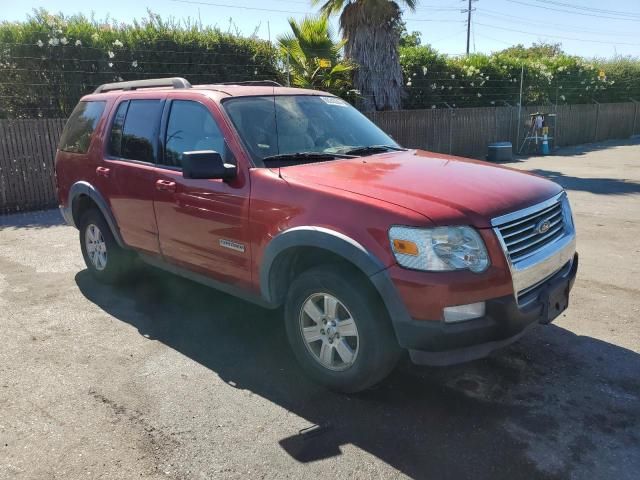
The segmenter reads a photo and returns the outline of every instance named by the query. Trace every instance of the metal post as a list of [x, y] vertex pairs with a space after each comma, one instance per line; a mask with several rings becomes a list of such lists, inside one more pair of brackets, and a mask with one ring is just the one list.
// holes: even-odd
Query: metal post
[[523, 87], [524, 67], [524, 63], [521, 68], [520, 87], [519, 99], [518, 108], [517, 129], [516, 136], [516, 147], [519, 143], [520, 126], [521, 120], [522, 99], [523, 91]]
[[[509, 108], [509, 122], [508, 131], [509, 141], [513, 140], [512, 133], [512, 116], [513, 110], [512, 105], [508, 102], [504, 100], [501, 101], [505, 104], [505, 106]], [[516, 148], [517, 146], [517, 141], [516, 143]]]
[[290, 53], [287, 49], [287, 61], [286, 65], [287, 75], [287, 87], [290, 87]]
[[634, 114], [632, 128], [631, 136], [635, 135], [636, 128], [636, 124], [638, 109], [638, 103], [635, 99], [631, 98], [630, 99], [634, 104]]
[[596, 103], [596, 116], [595, 123], [594, 138], [594, 142], [597, 142], [598, 137], [597, 135], [598, 131], [599, 111], [600, 103], [596, 101], [596, 100], [592, 98], [592, 101]]
[[452, 155], [452, 136], [453, 118], [454, 110], [447, 102], [443, 102], [448, 108], [450, 113], [449, 116], [449, 146], [448, 153]]

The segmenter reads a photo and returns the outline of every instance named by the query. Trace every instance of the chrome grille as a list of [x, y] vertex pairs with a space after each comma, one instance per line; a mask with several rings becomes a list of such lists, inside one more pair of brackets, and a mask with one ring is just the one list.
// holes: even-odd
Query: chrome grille
[[565, 232], [565, 222], [562, 204], [562, 199], [558, 198], [553, 204], [543, 204], [540, 209], [530, 209], [522, 216], [508, 220], [504, 223], [495, 226], [501, 238], [512, 263], [525, 259], [547, 245], [562, 237]]

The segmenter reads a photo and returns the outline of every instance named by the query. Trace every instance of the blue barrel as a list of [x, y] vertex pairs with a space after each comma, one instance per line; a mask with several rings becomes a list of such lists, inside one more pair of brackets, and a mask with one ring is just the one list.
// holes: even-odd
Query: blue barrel
[[496, 142], [488, 145], [488, 153], [486, 157], [487, 160], [493, 162], [507, 162], [513, 160], [513, 151], [511, 142]]

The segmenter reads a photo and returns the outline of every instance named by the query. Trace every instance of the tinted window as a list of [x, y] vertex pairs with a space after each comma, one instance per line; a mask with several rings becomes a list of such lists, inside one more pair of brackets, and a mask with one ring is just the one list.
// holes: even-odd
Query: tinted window
[[221, 154], [224, 158], [229, 156], [223, 136], [214, 119], [205, 106], [197, 102], [177, 100], [172, 102], [167, 128], [165, 144], [165, 157], [163, 162], [167, 165], [180, 167], [182, 154], [189, 151], [212, 150]]
[[[157, 127], [163, 103], [159, 100], [131, 100], [126, 111], [126, 116], [120, 109], [125, 107], [120, 106], [116, 114], [111, 134], [111, 140], [112, 154], [127, 159], [151, 162], [155, 162], [156, 140]], [[120, 127], [122, 118], [117, 115], [125, 115], [124, 126]], [[119, 149], [118, 146], [118, 136], [121, 136]], [[118, 128], [122, 129], [119, 134]]]
[[77, 153], [86, 153], [89, 147], [92, 135], [105, 108], [105, 102], [101, 101], [92, 101], [88, 102], [80, 102], [75, 108], [66, 124], [60, 140], [59, 150]]
[[121, 157], [121, 147], [124, 122], [129, 102], [125, 101], [119, 105], [114, 118], [110, 135], [109, 152], [112, 156]]

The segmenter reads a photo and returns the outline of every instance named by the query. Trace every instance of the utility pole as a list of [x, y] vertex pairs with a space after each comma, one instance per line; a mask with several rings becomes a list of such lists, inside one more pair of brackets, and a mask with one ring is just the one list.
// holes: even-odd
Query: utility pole
[[468, 57], [470, 50], [470, 43], [471, 21], [471, 13], [475, 10], [472, 6], [472, 2], [479, 1], [477, 0], [468, 0], [468, 8], [465, 10], [461, 10], [462, 13], [467, 13], [467, 26], [466, 49], [466, 54]]

